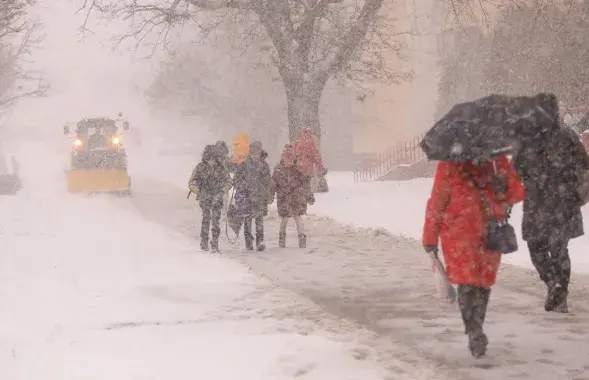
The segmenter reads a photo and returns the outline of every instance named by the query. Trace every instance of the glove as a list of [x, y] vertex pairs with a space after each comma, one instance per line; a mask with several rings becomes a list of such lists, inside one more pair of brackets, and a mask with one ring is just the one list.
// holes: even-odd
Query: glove
[[506, 193], [508, 189], [508, 184], [507, 179], [503, 176], [499, 175], [495, 175], [491, 180], [490, 185], [494, 192], [499, 193]]
[[423, 245], [423, 247], [426, 253], [430, 254], [431, 253], [435, 253], [436, 258], [437, 256], [438, 249], [437, 245]]

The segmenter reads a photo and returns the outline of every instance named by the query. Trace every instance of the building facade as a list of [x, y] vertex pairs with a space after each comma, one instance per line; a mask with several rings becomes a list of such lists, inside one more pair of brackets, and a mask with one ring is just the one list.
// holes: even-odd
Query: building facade
[[471, 27], [479, 28], [484, 31], [488, 30], [496, 18], [499, 9], [494, 2], [482, 2], [475, 0], [457, 3], [462, 9], [449, 8], [447, 0], [394, 0], [394, 17], [398, 20], [392, 33], [398, 33], [405, 46], [406, 61], [401, 60], [395, 55], [388, 56], [389, 63], [400, 70], [413, 73], [413, 79], [399, 84], [387, 85], [380, 83], [367, 83], [373, 95], [367, 97], [361, 102], [356, 101], [352, 107], [353, 120], [355, 133], [353, 147], [354, 153], [361, 155], [379, 153], [400, 142], [411, 140], [426, 131], [435, 121], [439, 75], [438, 63], [442, 55], [451, 53], [456, 26], [460, 24], [461, 34]]
[[405, 46], [403, 53], [407, 58], [403, 60], [393, 53], [387, 55], [388, 64], [402, 72], [412, 73], [412, 79], [396, 84], [368, 83], [369, 93], [362, 101], [357, 101], [352, 104], [352, 115], [355, 129], [353, 151], [358, 154], [380, 153], [398, 142], [409, 140], [419, 135], [431, 126], [436, 106], [438, 75], [438, 35], [442, 29], [441, 22], [443, 11], [438, 0], [404, 0], [395, 2], [394, 13], [395, 23], [393, 32]]

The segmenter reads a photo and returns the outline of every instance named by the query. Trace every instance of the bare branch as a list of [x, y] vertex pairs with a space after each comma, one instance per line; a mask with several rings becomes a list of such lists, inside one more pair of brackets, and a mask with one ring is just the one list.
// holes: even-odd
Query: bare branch
[[490, 92], [519, 94], [549, 91], [558, 95], [560, 99], [573, 106], [585, 103], [589, 93], [589, 72], [584, 64], [589, 57], [589, 38], [589, 20], [586, 19], [587, 10], [580, 2], [573, 2], [565, 6], [558, 2], [543, 2], [539, 0], [535, 3], [527, 6], [515, 2], [509, 6], [505, 6], [497, 16], [490, 33], [484, 33], [478, 28], [473, 28], [466, 34], [456, 34], [454, 46], [442, 59], [442, 72], [439, 91], [440, 107], [441, 112], [453, 104]]
[[38, 34], [39, 24], [36, 20], [30, 18], [27, 13], [30, 8], [35, 5], [35, 0], [6, 0], [0, 3], [0, 84], [0, 108], [4, 108], [14, 104], [20, 98], [35, 96], [43, 96], [48, 89], [48, 85], [44, 83], [42, 77], [26, 66], [30, 64], [29, 58], [33, 50], [43, 38]]
[[[208, 10], [218, 10], [226, 8], [245, 9], [253, 9], [254, 4], [262, 1], [242, 0], [186, 0], [191, 4], [197, 7]], [[180, 1], [181, 0], [176, 0], [176, 3]]]
[[530, 3], [540, 8], [543, 7], [546, 0], [440, 0], [446, 7], [446, 16], [448, 16], [448, 24], [446, 25], [449, 29], [453, 29], [467, 27], [474, 25], [479, 25], [487, 29], [493, 28], [492, 14], [496, 14], [507, 7], [519, 8], [530, 5]]
[[[178, 35], [185, 30], [192, 30], [191, 41], [212, 43], [215, 39], [213, 29], [220, 34], [238, 32], [235, 36], [237, 57], [245, 56], [247, 51], [256, 47], [261, 66], [273, 66], [273, 76], [278, 71], [288, 99], [289, 115], [289, 124], [294, 130], [304, 124], [311, 125], [318, 132], [319, 122], [317, 115], [321, 96], [328, 79], [344, 73], [371, 80], [382, 79], [393, 82], [407, 77], [393, 68], [394, 63], [388, 62], [390, 52], [402, 59], [401, 49], [404, 45], [397, 40], [390, 40], [384, 27], [380, 29], [381, 19], [378, 14], [386, 0], [87, 0], [84, 9], [88, 12], [98, 12], [101, 19], [111, 21], [116, 19], [128, 22], [130, 31], [117, 38], [116, 45], [132, 39], [136, 42], [134, 48], [148, 44], [154, 50], [162, 46], [167, 49], [169, 36]], [[256, 18], [259, 22], [251, 22], [248, 27], [239, 26], [232, 20], [242, 16], [246, 18]], [[89, 17], [81, 28], [87, 30]], [[257, 39], [264, 41], [257, 44], [251, 42]]]
[[323, 69], [318, 72], [318, 79], [326, 80], [330, 74], [340, 71], [347, 63], [365, 37], [371, 24], [375, 19], [378, 12], [382, 8], [383, 0], [366, 0], [362, 9], [355, 22], [350, 27], [348, 31], [341, 40], [340, 46], [325, 61]]

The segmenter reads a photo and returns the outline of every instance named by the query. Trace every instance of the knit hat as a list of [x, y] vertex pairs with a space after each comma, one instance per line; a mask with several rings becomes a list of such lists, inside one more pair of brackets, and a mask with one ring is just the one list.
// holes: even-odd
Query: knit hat
[[262, 150], [262, 143], [259, 141], [255, 141], [250, 144], [250, 152], [254, 152], [253, 151], [257, 152], [261, 152]]
[[224, 155], [228, 155], [229, 154], [229, 150], [227, 144], [223, 141], [217, 141], [215, 145], [219, 150], [220, 154]]
[[294, 147], [290, 144], [286, 144], [283, 150], [281, 157], [283, 165], [288, 166], [290, 166], [294, 164], [295, 156], [294, 151]]

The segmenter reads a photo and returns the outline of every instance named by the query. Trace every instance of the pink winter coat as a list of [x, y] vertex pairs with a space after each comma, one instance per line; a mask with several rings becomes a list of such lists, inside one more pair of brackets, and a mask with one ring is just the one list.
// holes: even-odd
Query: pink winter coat
[[324, 172], [324, 167], [321, 156], [317, 148], [314, 137], [309, 128], [303, 128], [300, 132], [298, 139], [293, 143], [297, 169], [307, 176], [312, 176], [314, 166], [318, 172]]

